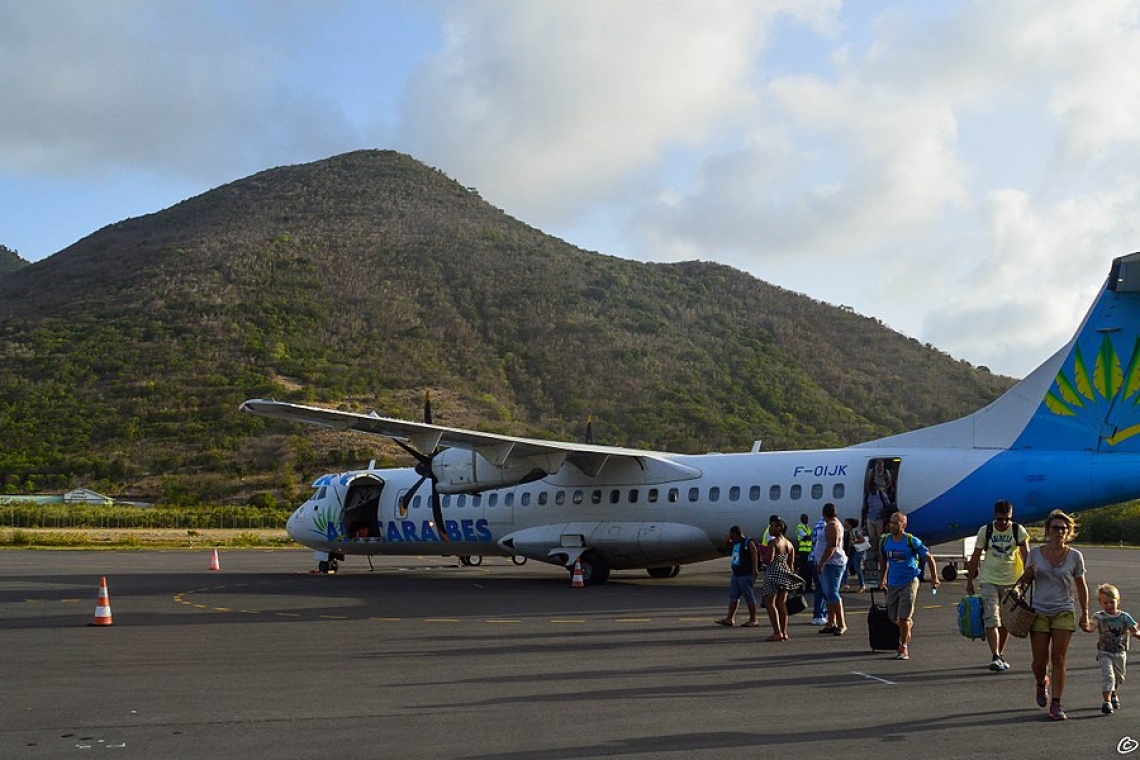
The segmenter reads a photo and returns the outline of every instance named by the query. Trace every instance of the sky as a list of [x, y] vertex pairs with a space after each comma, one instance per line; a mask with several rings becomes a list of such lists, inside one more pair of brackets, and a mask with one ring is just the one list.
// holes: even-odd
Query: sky
[[229, 0], [0, 0], [0, 243], [36, 262], [111, 223], [157, 211], [251, 173], [366, 148], [396, 149], [442, 171], [521, 221], [587, 250], [643, 261], [713, 260], [828, 303], [846, 306], [958, 358], [1013, 376], [1024, 376], [1068, 340], [1103, 282], [1113, 257], [1140, 250], [1140, 82], [1133, 53], [1140, 48], [1140, 0], [947, 0], [923, 3], [882, 0]]

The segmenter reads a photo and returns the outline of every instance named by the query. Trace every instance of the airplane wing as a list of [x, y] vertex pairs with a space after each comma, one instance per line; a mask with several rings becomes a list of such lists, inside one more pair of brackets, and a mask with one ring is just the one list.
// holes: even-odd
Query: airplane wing
[[598, 476], [604, 468], [611, 471], [633, 466], [641, 475], [636, 480], [657, 482], [692, 479], [701, 475], [697, 468], [678, 462], [669, 453], [586, 444], [523, 438], [383, 417], [375, 413], [363, 414], [264, 399], [250, 399], [241, 404], [240, 411], [270, 418], [316, 425], [342, 430], [352, 430], [384, 436], [399, 441], [410, 442], [419, 452], [431, 452], [440, 447], [474, 451], [495, 466], [501, 467], [524, 463], [550, 474], [557, 473], [563, 463], [570, 463], [586, 476]]

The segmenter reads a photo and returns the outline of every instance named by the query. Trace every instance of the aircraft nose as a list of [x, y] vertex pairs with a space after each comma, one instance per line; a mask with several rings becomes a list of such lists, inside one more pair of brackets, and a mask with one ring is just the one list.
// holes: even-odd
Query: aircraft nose
[[286, 525], [286, 531], [290, 538], [295, 541], [299, 541], [299, 537], [302, 531], [306, 519], [305, 514], [305, 509], [308, 505], [308, 501], [305, 504], [297, 508], [288, 519]]

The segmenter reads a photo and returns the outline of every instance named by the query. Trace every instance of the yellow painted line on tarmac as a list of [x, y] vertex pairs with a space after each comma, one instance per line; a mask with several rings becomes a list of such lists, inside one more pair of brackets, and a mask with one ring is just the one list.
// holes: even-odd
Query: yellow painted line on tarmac
[[458, 623], [460, 619], [456, 618], [426, 618], [423, 622], [434, 623]]
[[613, 621], [619, 623], [640, 623], [651, 622], [653, 618], [618, 618]]
[[586, 619], [553, 619], [549, 622], [556, 624], [584, 624], [588, 622]]
[[285, 617], [295, 617], [293, 618], [301, 617], [300, 613], [288, 612], [276, 612], [275, 615]]
[[227, 612], [231, 611], [231, 608], [225, 607], [214, 607], [211, 609], [213, 609], [220, 612]]
[[389, 617], [371, 617], [370, 620], [381, 622], [400, 622], [403, 618]]
[[348, 616], [340, 615], [320, 615], [318, 616], [320, 619], [335, 620], [345, 620], [349, 619]]
[[524, 621], [521, 620], [509, 619], [489, 619], [484, 622], [491, 624], [520, 624]]

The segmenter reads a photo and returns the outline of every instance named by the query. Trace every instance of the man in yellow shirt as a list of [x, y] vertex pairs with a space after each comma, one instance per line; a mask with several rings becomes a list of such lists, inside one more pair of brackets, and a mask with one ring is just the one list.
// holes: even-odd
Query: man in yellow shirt
[[[1024, 527], [1012, 521], [1013, 507], [1008, 500], [998, 500], [994, 506], [994, 520], [979, 530], [974, 550], [967, 564], [967, 594], [974, 594], [974, 578], [980, 581], [986, 640], [991, 650], [990, 670], [996, 672], [1007, 670], [1010, 666], [1003, 656], [1010, 633], [1001, 621], [1001, 599], [1016, 582], [1021, 574], [1028, 552], [1028, 535]], [[983, 551], [986, 559], [980, 561]]]

